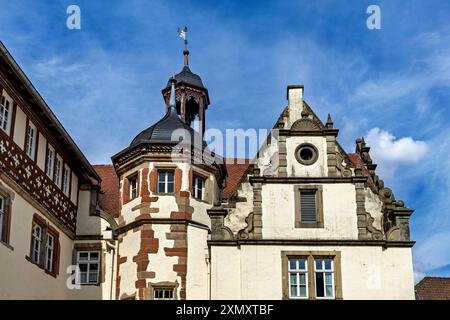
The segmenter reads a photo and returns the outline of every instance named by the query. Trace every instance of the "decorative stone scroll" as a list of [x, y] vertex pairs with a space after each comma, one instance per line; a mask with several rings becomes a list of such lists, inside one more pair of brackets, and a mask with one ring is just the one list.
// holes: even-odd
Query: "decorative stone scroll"
[[228, 212], [226, 209], [218, 208], [212, 208], [207, 210], [207, 212], [211, 220], [211, 240], [215, 241], [216, 240], [234, 240], [234, 236], [232, 231], [228, 227], [224, 226], [224, 219], [226, 215], [227, 217]]

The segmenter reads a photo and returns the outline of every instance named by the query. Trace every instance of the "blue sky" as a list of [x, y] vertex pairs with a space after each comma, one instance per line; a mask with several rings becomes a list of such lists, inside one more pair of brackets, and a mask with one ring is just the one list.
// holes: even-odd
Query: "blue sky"
[[[412, 238], [417, 241], [413, 251], [416, 280], [425, 275], [450, 276], [450, 151], [450, 89], [450, 2], [436, 1], [273, 1], [265, 3], [260, 1], [164, 1], [15, 1], [0, 0], [1, 16], [0, 38], [10, 51], [71, 135], [92, 163], [109, 163], [109, 157], [127, 146], [136, 134], [160, 118], [164, 111], [161, 90], [166, 84], [168, 77], [182, 69], [182, 41], [176, 36], [176, 27], [188, 25], [189, 31], [190, 64], [192, 71], [201, 75], [211, 97], [211, 105], [207, 115], [207, 128], [271, 128], [286, 104], [285, 93], [287, 84], [304, 84], [306, 100], [323, 120], [330, 111], [336, 127], [340, 129], [339, 140], [348, 152], [353, 152], [355, 139], [363, 135], [372, 147], [372, 156], [379, 165], [378, 173], [393, 190], [397, 199], [403, 199], [415, 212], [411, 220]], [[371, 4], [380, 5], [382, 17], [382, 30], [366, 29], [366, 9]], [[81, 30], [67, 30], [66, 25], [66, 9], [71, 3], [81, 7]]]

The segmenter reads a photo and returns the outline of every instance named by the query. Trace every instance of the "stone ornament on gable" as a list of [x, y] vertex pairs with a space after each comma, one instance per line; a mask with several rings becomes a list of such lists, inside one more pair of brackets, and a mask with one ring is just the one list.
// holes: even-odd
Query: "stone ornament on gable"
[[291, 130], [296, 131], [319, 131], [323, 129], [323, 125], [308, 112], [303, 110], [301, 114], [302, 118], [294, 122], [291, 127]]

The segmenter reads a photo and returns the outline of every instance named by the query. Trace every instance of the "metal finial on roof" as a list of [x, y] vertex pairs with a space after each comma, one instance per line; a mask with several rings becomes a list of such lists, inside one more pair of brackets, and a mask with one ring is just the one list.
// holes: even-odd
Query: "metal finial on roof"
[[189, 51], [187, 47], [188, 42], [187, 37], [187, 32], [188, 30], [186, 26], [184, 29], [178, 28], [177, 32], [178, 32], [179, 37], [183, 39], [185, 47], [183, 52], [184, 58], [184, 65], [187, 66], [188, 66], [188, 61]]

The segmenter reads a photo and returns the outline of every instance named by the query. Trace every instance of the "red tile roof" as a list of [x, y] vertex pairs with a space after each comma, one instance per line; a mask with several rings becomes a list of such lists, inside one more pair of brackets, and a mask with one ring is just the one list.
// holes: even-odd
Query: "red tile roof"
[[226, 161], [226, 166], [228, 174], [227, 186], [223, 191], [223, 198], [228, 199], [233, 193], [250, 164], [250, 159], [238, 159], [228, 158], [224, 160]]
[[119, 189], [119, 181], [113, 165], [93, 165], [94, 168], [102, 180], [101, 185], [101, 193], [99, 196], [99, 204], [101, 208], [105, 211], [109, 213], [114, 217], [119, 217], [119, 196], [120, 198]]
[[416, 295], [416, 299], [421, 300], [450, 300], [450, 278], [438, 277], [424, 277], [415, 287]]

